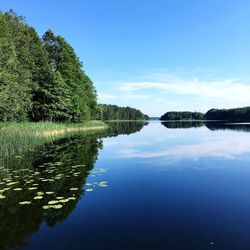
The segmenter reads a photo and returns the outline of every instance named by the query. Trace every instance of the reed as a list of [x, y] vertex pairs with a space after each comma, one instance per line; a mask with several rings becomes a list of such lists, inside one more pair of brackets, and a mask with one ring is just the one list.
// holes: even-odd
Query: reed
[[0, 168], [8, 166], [17, 165], [22, 162], [21, 159], [30, 152], [31, 153], [35, 150], [37, 146], [42, 145], [47, 142], [51, 142], [56, 138], [61, 137], [75, 133], [92, 133], [98, 130], [107, 128], [107, 126], [104, 122], [100, 121], [86, 121], [86, 122], [77, 124], [73, 124], [57, 123], [47, 122], [29, 123], [31, 122], [23, 123], [17, 123], [13, 122], [5, 123], [0, 123]]

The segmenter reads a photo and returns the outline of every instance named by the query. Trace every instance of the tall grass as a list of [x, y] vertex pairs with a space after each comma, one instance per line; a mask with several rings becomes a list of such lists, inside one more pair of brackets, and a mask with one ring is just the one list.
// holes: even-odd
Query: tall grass
[[100, 121], [85, 121], [87, 122], [76, 124], [52, 123], [53, 122], [23, 123], [0, 123], [0, 167], [12, 166], [22, 164], [22, 160], [21, 160], [24, 156], [24, 154], [32, 153], [38, 145], [42, 145], [47, 142], [51, 142], [56, 138], [65, 136], [66, 132], [68, 134], [79, 132], [89, 133], [99, 129], [106, 129], [106, 124]]

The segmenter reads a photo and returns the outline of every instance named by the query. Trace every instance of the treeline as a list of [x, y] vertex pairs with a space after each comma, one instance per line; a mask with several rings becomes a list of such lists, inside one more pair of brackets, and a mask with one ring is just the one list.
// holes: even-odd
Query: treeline
[[199, 112], [187, 112], [189, 111], [184, 112], [180, 112], [174, 111], [165, 113], [164, 115], [159, 118], [164, 121], [171, 120], [208, 120], [229, 121], [250, 121], [250, 107], [242, 107], [244, 108], [223, 109], [211, 109], [204, 114]]
[[205, 119], [208, 120], [214, 120], [233, 121], [250, 121], [250, 107], [243, 107], [243, 108], [225, 109], [210, 109], [205, 115]]
[[160, 120], [192, 120], [203, 120], [204, 118], [204, 114], [199, 112], [179, 111], [181, 112], [173, 111], [171, 111], [166, 113], [160, 117]]
[[55, 35], [50, 29], [40, 38], [34, 28], [26, 24], [23, 17], [18, 16], [12, 11], [4, 13], [0, 12], [0, 121], [36, 121], [41, 120], [71, 122], [79, 122], [83, 120], [94, 119], [102, 119], [101, 108], [97, 103], [97, 98], [96, 91], [91, 80], [82, 69], [82, 65], [74, 50], [70, 45], [63, 37]]
[[149, 118], [148, 116], [143, 114], [140, 110], [129, 107], [120, 107], [115, 105], [111, 105], [103, 104], [102, 107], [103, 116], [103, 120], [148, 120]]

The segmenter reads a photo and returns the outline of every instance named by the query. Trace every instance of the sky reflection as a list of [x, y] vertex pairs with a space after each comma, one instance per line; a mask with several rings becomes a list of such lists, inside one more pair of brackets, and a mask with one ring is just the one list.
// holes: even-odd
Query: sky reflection
[[148, 160], [151, 159], [161, 159], [178, 161], [187, 159], [196, 161], [205, 158], [211, 157], [221, 159], [236, 159], [237, 157], [250, 152], [250, 134], [245, 132], [219, 130], [215, 131], [209, 131], [206, 127], [186, 129], [179, 129], [173, 130], [164, 128], [160, 124], [154, 123], [150, 123], [149, 126], [144, 128], [141, 133], [133, 135], [134, 141], [127, 137], [121, 137], [120, 140], [115, 143], [111, 140], [105, 142], [105, 146], [110, 147], [111, 152], [116, 148], [116, 157], [123, 158], [135, 158]]

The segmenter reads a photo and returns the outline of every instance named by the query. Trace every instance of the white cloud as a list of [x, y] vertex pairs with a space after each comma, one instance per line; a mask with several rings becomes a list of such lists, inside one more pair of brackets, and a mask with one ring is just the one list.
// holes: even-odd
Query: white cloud
[[[149, 74], [145, 76], [140, 76], [136, 78], [136, 80], [120, 82], [112, 82], [105, 84], [105, 89], [103, 89], [99, 95], [100, 102], [116, 104], [122, 106], [130, 106], [141, 109], [145, 113], [151, 116], [159, 116], [168, 111], [177, 110], [185, 110], [206, 112], [209, 108], [232, 108], [237, 107], [250, 106], [250, 79], [226, 78], [218, 78], [207, 74], [204, 69], [194, 70], [191, 72], [187, 72], [182, 69], [170, 72], [162, 70], [157, 73]], [[211, 70], [207, 72], [212, 72]]]
[[155, 91], [160, 90], [166, 93], [170, 93], [182, 95], [188, 95], [197, 96], [201, 98], [214, 99], [222, 99], [228, 101], [232, 101], [241, 103], [249, 101], [250, 97], [250, 84], [244, 84], [239, 81], [235, 79], [217, 79], [208, 81], [204, 81], [200, 79], [194, 78], [190, 80], [184, 79], [173, 78], [168, 80], [160, 82], [158, 81], [152, 81], [130, 82], [126, 82], [118, 83], [118, 89], [123, 92], [132, 92], [146, 90], [150, 90]]
[[117, 99], [116, 98], [116, 96], [114, 95], [103, 93], [99, 92], [98, 95], [98, 99], [103, 100]]

